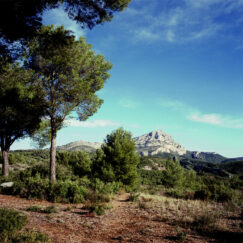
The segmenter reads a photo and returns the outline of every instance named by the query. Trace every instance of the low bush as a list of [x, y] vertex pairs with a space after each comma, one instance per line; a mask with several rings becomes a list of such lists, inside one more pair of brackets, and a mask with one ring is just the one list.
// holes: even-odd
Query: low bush
[[32, 229], [29, 229], [23, 232], [20, 232], [16, 237], [16, 238], [11, 241], [13, 242], [17, 242], [30, 243], [34, 243], [49, 242], [47, 235], [40, 232], [33, 231]]
[[91, 185], [92, 189], [97, 193], [112, 194], [114, 193], [115, 194], [119, 192], [119, 191], [122, 187], [123, 186], [121, 182], [110, 182], [106, 183], [101, 180], [97, 178], [96, 178], [92, 184]]
[[27, 216], [19, 213], [18, 211], [11, 209], [4, 208], [0, 208], [0, 241], [3, 242], [10, 242], [9, 240], [16, 236], [17, 232], [23, 228], [27, 223]]
[[217, 213], [207, 211], [203, 211], [202, 213], [194, 215], [194, 218], [193, 225], [200, 229], [214, 230], [216, 226], [217, 220], [218, 222], [219, 215], [217, 215]]
[[41, 179], [40, 175], [38, 174], [34, 177], [28, 177], [26, 178], [22, 181], [18, 181], [15, 183], [14, 184], [12, 193], [15, 195], [19, 195], [22, 197], [30, 199], [31, 198], [48, 199], [48, 194], [50, 186], [49, 181], [48, 179]]
[[139, 199], [140, 193], [137, 193], [134, 192], [130, 193], [128, 200], [133, 202], [137, 202]]
[[88, 190], [84, 187], [79, 185], [78, 182], [74, 181], [68, 181], [70, 180], [66, 181], [56, 181], [52, 186], [51, 184], [49, 195], [49, 200], [53, 201], [54, 202], [59, 202], [74, 203], [78, 203], [83, 202], [88, 192]]
[[38, 206], [35, 206], [31, 205], [30, 207], [26, 209], [27, 211], [34, 212], [42, 212], [42, 207]]
[[41, 211], [44, 213], [50, 214], [51, 213], [58, 213], [58, 212], [57, 208], [53, 205], [48, 207], [47, 207]]
[[98, 203], [109, 202], [110, 200], [110, 196], [108, 194], [98, 193], [97, 193], [93, 191], [89, 191], [87, 194], [86, 199], [91, 202], [94, 203]]

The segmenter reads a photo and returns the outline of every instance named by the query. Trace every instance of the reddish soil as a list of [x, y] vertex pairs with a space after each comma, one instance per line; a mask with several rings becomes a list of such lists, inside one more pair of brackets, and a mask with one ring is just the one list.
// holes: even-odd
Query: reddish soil
[[[153, 213], [138, 207], [136, 203], [127, 202], [128, 194], [125, 193], [118, 196], [109, 203], [114, 207], [106, 212], [104, 216], [95, 216], [82, 209], [82, 205], [55, 204], [59, 211], [59, 213], [48, 214], [25, 211], [30, 205], [49, 206], [53, 204], [45, 201], [35, 200], [28, 200], [12, 196], [0, 195], [0, 207], [5, 207], [12, 208], [23, 211], [28, 216], [29, 222], [27, 227], [45, 233], [49, 236], [51, 242], [60, 243], [77, 243], [120, 242], [176, 242], [178, 231], [186, 231], [187, 234], [185, 242], [194, 242], [198, 243], [205, 242], [213, 242], [215, 241], [204, 236], [198, 235], [197, 233], [189, 229], [181, 229], [176, 226], [160, 220]], [[64, 211], [67, 206], [73, 207], [70, 211]]]

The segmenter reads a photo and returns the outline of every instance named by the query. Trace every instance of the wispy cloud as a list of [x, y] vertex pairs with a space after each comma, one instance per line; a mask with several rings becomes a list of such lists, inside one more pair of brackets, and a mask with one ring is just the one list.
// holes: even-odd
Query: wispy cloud
[[119, 100], [119, 105], [125, 108], [132, 109], [136, 108], [138, 105], [138, 103], [133, 100], [127, 98], [123, 98]]
[[208, 124], [217, 126], [221, 127], [237, 129], [243, 129], [243, 118], [235, 118], [224, 114], [210, 113], [204, 113], [202, 112], [197, 108], [184, 103], [177, 100], [171, 100], [164, 98], [159, 101], [160, 106], [168, 109], [173, 110], [179, 113], [187, 119], [196, 122]]
[[[181, 42], [185, 42], [204, 39], [224, 33], [229, 33], [232, 28], [242, 26], [243, 0], [183, 0], [179, 1], [175, 0], [167, 1], [168, 0], [162, 1], [135, 0], [133, 7], [131, 6], [125, 13], [129, 23], [134, 23], [127, 26], [138, 41], [152, 41]], [[235, 34], [235, 30], [231, 32]]]
[[116, 122], [109, 120], [101, 120], [85, 121], [81, 121], [73, 119], [66, 119], [64, 123], [66, 126], [77, 127], [95, 128], [96, 127], [115, 127], [120, 126], [122, 125], [118, 122]]
[[163, 107], [175, 110], [175, 111], [183, 113], [183, 114], [193, 112], [191, 111], [195, 111], [195, 109], [190, 106], [189, 105], [177, 100], [167, 99], [168, 98], [163, 98], [158, 101], [159, 105]]
[[192, 114], [187, 117], [188, 119], [196, 122], [205, 123], [222, 127], [228, 128], [243, 129], [243, 118], [239, 119], [235, 119], [218, 114], [205, 114], [196, 113]]
[[102, 120], [84, 121], [80, 121], [75, 119], [69, 118], [64, 121], [64, 125], [69, 127], [92, 128], [112, 127], [122, 127], [133, 128], [137, 128], [141, 127], [137, 124], [134, 124], [124, 123], [108, 120]]

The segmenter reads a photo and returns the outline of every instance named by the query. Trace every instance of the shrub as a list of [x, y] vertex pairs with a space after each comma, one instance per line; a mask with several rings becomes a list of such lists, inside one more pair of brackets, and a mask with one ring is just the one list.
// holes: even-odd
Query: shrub
[[108, 202], [110, 201], [110, 199], [109, 195], [100, 193], [96, 193], [96, 192], [91, 191], [87, 194], [86, 199], [93, 203]]
[[83, 208], [89, 210], [90, 213], [94, 213], [99, 216], [104, 215], [105, 211], [105, 206], [102, 204], [96, 203], [93, 203], [89, 204], [85, 204], [87, 205]]
[[94, 181], [91, 185], [92, 189], [97, 193], [102, 193], [109, 194], [118, 193], [119, 191], [122, 187], [122, 183], [120, 182], [114, 182], [116, 181], [106, 183], [101, 180], [97, 178], [96, 177]]
[[106, 137], [105, 143], [102, 145], [101, 149], [97, 151], [94, 159], [93, 168], [93, 174], [98, 178], [105, 182], [112, 182], [114, 181], [123, 183], [125, 185], [131, 186], [135, 186], [138, 182], [138, 177], [137, 166], [139, 162], [139, 156], [136, 151], [135, 141], [134, 143], [131, 133], [124, 131], [121, 127]]
[[187, 237], [187, 233], [185, 231], [181, 231], [177, 230], [177, 233], [176, 237], [177, 241], [182, 242], [184, 242], [185, 241]]
[[203, 211], [202, 213], [195, 215], [194, 216], [194, 223], [193, 221], [194, 226], [195, 226], [201, 229], [211, 229], [211, 230], [215, 229], [216, 224], [218, 220], [218, 216], [219, 217], [216, 213], [207, 211]]
[[16, 238], [12, 241], [15, 242], [19, 242], [34, 243], [47, 242], [49, 241], [47, 235], [44, 234], [40, 232], [33, 231], [32, 229], [29, 229], [24, 232], [22, 232], [16, 236]]
[[36, 212], [42, 212], [42, 207], [38, 206], [35, 206], [31, 205], [30, 207], [26, 209], [27, 211]]
[[128, 200], [133, 202], [137, 202], [139, 199], [140, 193], [136, 193], [132, 192], [133, 193], [130, 193]]
[[167, 169], [162, 172], [163, 175], [162, 180], [163, 185], [164, 185], [169, 188], [172, 187], [178, 187], [182, 186], [185, 180], [185, 170], [180, 164], [180, 163], [171, 159], [169, 160], [167, 160], [165, 166], [166, 168]]
[[20, 214], [18, 211], [11, 209], [4, 208], [0, 208], [0, 238], [1, 242], [10, 242], [10, 240], [11, 238], [16, 236], [16, 233], [24, 227], [27, 223], [27, 216], [25, 215]]
[[16, 194], [26, 198], [33, 198], [48, 199], [48, 193], [50, 185], [49, 184], [49, 180], [47, 179], [41, 179], [40, 175], [38, 174], [34, 177], [27, 177], [25, 180], [14, 183], [13, 190], [13, 194]]
[[87, 189], [84, 187], [79, 185], [78, 182], [72, 181], [57, 181], [51, 186], [50, 190], [49, 199], [54, 202], [61, 202], [78, 203], [83, 202], [87, 194]]
[[50, 214], [51, 213], [58, 213], [58, 212], [57, 208], [53, 205], [48, 207], [47, 207], [41, 211], [44, 213]]
[[61, 164], [71, 169], [75, 175], [77, 175], [81, 177], [86, 175], [91, 173], [91, 164], [92, 163], [88, 153], [87, 153], [83, 151], [74, 151], [70, 152], [64, 151], [62, 151], [57, 153], [57, 163], [60, 164]]

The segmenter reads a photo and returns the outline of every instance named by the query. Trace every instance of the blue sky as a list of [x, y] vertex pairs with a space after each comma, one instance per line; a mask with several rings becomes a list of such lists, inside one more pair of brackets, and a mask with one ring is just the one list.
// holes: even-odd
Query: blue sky
[[[111, 72], [111, 77], [106, 83], [104, 88], [99, 92], [99, 96], [104, 99], [104, 103], [99, 111], [85, 122], [80, 122], [73, 120], [67, 122], [67, 126], [59, 132], [57, 142], [59, 146], [76, 140], [97, 141], [103, 141], [107, 134], [121, 126], [130, 131], [135, 137], [155, 130], [160, 129], [169, 134], [178, 142], [188, 150], [206, 151], [217, 152], [228, 157], [243, 156], [243, 46], [243, 0], [132, 0], [131, 4], [124, 12], [116, 14], [112, 22], [96, 27], [92, 30], [82, 29], [74, 22], [70, 21], [61, 8], [49, 11], [44, 14], [43, 23], [48, 24], [63, 25], [74, 32], [76, 36], [84, 36], [96, 52], [105, 56], [113, 65]], [[11, 149], [29, 148], [31, 146], [28, 139], [17, 141]]]

